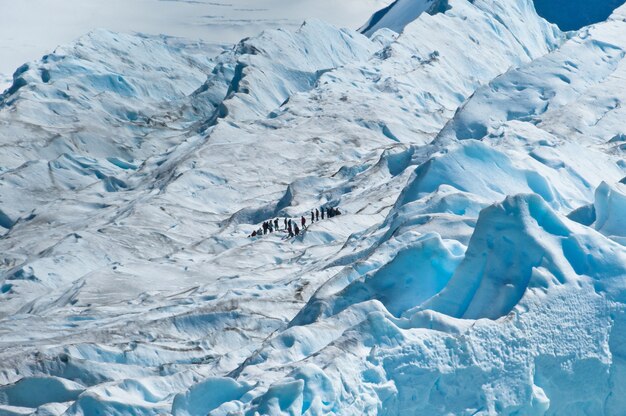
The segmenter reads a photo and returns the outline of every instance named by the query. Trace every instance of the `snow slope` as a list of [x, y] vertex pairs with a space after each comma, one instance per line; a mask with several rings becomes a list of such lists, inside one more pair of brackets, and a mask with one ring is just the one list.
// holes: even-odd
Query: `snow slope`
[[[166, 37], [128, 36], [99, 30], [23, 69], [1, 99], [0, 220], [0, 414], [353, 415], [621, 414], [626, 404], [619, 388], [625, 381], [626, 252], [623, 214], [626, 203], [623, 118], [626, 9], [619, 9], [611, 19], [568, 37], [537, 16], [530, 0], [450, 0], [447, 9], [435, 14], [416, 12], [413, 20], [364, 35], [312, 20], [295, 31], [273, 30], [243, 41], [216, 57], [209, 46]], [[313, 207], [340, 205], [344, 215], [311, 224], [301, 236], [289, 240], [284, 233], [247, 238], [265, 219], [307, 216]], [[28, 391], [46, 391], [34, 398]]]

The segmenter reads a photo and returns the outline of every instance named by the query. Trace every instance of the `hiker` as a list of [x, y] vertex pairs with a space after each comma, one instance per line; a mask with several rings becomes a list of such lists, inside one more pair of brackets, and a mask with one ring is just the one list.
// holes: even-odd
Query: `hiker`
[[284, 220], [284, 229], [287, 230], [288, 228], [288, 222], [286, 217]]
[[315, 215], [314, 211], [311, 211], [311, 223], [315, 222]]
[[268, 230], [267, 223], [265, 222], [264, 221], [262, 225], [263, 231], [263, 235], [266, 235]]
[[274, 226], [274, 228], [277, 233], [279, 229], [279, 221], [277, 217], [274, 221], [275, 228]]
[[273, 233], [274, 229], [273, 228], [272, 222], [270, 220], [268, 223], [268, 227], [269, 233]]
[[295, 237], [296, 235], [297, 237], [300, 233], [300, 230], [298, 226], [297, 225], [296, 223], [294, 226]]
[[293, 237], [294, 236], [292, 226], [291, 219], [288, 223], [288, 233], [289, 237]]
[[316, 209], [315, 212], [316, 221], [320, 221], [319, 220], [320, 213], [318, 209]]
[[302, 228], [305, 228], [306, 224], [306, 219], [303, 215], [301, 218], [301, 224]]
[[323, 221], [325, 217], [325, 212], [324, 207], [321, 207], [321, 217]]
[[250, 237], [256, 237], [257, 236], [257, 232], [255, 231], [253, 231]]
[[328, 218], [332, 218], [334, 215], [333, 209], [334, 208], [331, 207], [327, 208], [327, 214]]

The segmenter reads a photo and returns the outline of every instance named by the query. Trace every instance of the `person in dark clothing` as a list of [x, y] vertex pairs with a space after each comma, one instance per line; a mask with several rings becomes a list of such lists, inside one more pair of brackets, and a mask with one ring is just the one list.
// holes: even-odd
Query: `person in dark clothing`
[[274, 231], [273, 226], [271, 221], [268, 222], [268, 227], [269, 233], [273, 233]]
[[257, 233], [256, 231], [253, 231], [249, 237], [256, 237]]
[[284, 229], [287, 230], [288, 228], [288, 222], [286, 217], [284, 220]]
[[300, 230], [298, 226], [296, 225], [298, 224], [294, 225], [294, 228], [295, 236], [298, 236], [300, 234]]
[[288, 226], [288, 233], [289, 237], [293, 237], [294, 235], [292, 227], [291, 221], [289, 221]]
[[277, 217], [274, 221], [274, 228], [277, 233], [279, 229], [279, 221]]
[[301, 224], [302, 228], [305, 228], [306, 224], [306, 219], [303, 215], [301, 218]]
[[314, 211], [311, 211], [311, 223], [315, 222], [315, 215]]
[[268, 229], [266, 221], [265, 223], [264, 221], [262, 225], [263, 231], [264, 236], [266, 234], [267, 234]]
[[325, 211], [324, 207], [321, 207], [321, 217], [323, 221], [325, 218]]
[[330, 208], [327, 208], [327, 214], [328, 218], [333, 218], [334, 216], [334, 211], [332, 207], [328, 207]]
[[319, 220], [320, 213], [318, 209], [316, 209], [315, 212], [316, 221], [320, 221]]

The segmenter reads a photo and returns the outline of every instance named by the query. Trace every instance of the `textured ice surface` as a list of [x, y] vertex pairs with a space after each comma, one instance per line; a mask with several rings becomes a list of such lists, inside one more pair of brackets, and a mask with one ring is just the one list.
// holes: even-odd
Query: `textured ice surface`
[[[450, 0], [446, 9], [364, 35], [312, 20], [295, 31], [273, 30], [245, 40], [218, 55], [211, 46], [174, 38], [135, 36], [96, 31], [17, 72], [10, 90], [0, 98], [0, 414], [351, 415], [622, 414], [626, 402], [620, 388], [626, 381], [626, 268], [624, 124], [626, 26], [623, 7], [608, 20], [567, 37], [537, 16], [530, 1]], [[287, 216], [298, 217], [321, 205], [340, 205], [343, 215], [312, 224], [297, 239], [281, 233], [246, 239], [266, 219]]]

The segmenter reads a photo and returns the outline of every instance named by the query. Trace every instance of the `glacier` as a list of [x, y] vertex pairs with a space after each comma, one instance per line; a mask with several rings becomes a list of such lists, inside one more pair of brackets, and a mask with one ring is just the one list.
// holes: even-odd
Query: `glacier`
[[[407, 415], [620, 415], [626, 407], [621, 387], [626, 381], [626, 181], [623, 81], [626, 77], [626, 5], [605, 20], [567, 34], [538, 15], [531, 0], [398, 0], [374, 15], [358, 32], [311, 19], [295, 30], [271, 29], [227, 47], [166, 36], [128, 35], [98, 29], [17, 70], [0, 101], [0, 415]], [[339, 206], [343, 215], [312, 223], [295, 239], [280, 233], [248, 238], [267, 219], [299, 218], [322, 206]]]
[[[198, 40], [219, 45], [232, 44], [246, 37], [254, 36], [267, 28], [297, 28], [305, 18], [322, 18], [333, 24], [348, 27], [358, 27], [371, 15], [372, 11], [389, 4], [393, 0], [299, 0], [295, 2], [280, 2], [276, 0], [241, 0], [217, 1], [195, 0], [137, 0], [130, 2], [123, 0], [110, 0], [105, 3], [98, 0], [65, 0], [61, 3], [52, 3], [47, 0], [31, 0], [27, 3], [3, 1], [3, 12], [0, 16], [0, 74], [9, 74], [23, 63], [45, 54], [56, 46], [66, 44], [92, 30], [100, 28], [127, 33], [164, 34]], [[0, 75], [0, 90], [3, 85], [4, 77]]]

